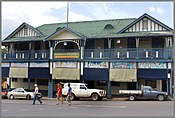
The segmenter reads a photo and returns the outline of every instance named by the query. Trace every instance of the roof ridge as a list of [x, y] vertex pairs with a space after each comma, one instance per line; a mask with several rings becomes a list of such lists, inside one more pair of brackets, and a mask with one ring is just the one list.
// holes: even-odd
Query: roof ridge
[[[68, 23], [78, 23], [91, 22], [97, 22], [106, 21], [119, 20], [125, 20], [138, 19], [136, 18], [121, 18], [119, 19], [111, 19], [99, 20], [95, 20], [83, 21], [69, 22]], [[53, 23], [47, 24], [43, 24], [40, 26], [36, 27], [36, 28], [40, 27], [44, 25], [52, 25], [61, 24], [65, 24], [68, 22], [61, 22], [59, 23]]]

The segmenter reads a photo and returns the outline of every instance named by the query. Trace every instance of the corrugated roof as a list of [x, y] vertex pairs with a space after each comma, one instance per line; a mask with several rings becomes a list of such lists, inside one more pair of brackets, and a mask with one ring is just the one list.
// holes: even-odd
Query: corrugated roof
[[[68, 24], [68, 28], [72, 30], [80, 33], [86, 37], [88, 38], [97, 37], [103, 35], [112, 33], [116, 33], [120, 30], [125, 27], [130, 23], [136, 19], [134, 18], [130, 18], [128, 19], [121, 19], [105, 20], [90, 21], [74, 22], [69, 22]], [[53, 33], [55, 32], [58, 27], [67, 27], [67, 24], [65, 23], [57, 23], [53, 24], [45, 24], [41, 26], [37, 27], [37, 28], [40, 32], [46, 36], [48, 36]], [[108, 24], [112, 24], [110, 25], [114, 26], [114, 29], [104, 29], [104, 27]]]

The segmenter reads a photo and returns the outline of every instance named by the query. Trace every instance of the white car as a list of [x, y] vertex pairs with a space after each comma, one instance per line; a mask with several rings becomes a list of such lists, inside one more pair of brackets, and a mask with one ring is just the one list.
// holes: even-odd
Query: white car
[[[13, 90], [8, 92], [7, 97], [12, 100], [17, 98], [21, 98], [29, 100], [34, 98], [34, 92], [28, 92], [23, 89], [25, 88], [15, 88], [17, 89], [13, 89]], [[40, 92], [39, 95], [40, 99], [42, 96], [42, 95]]]
[[[87, 88], [85, 83], [70, 83], [70, 85], [72, 89], [72, 93], [71, 100], [82, 98], [90, 98], [91, 96], [92, 100], [96, 101], [97, 100], [102, 100], [102, 98], [106, 97], [106, 92], [105, 90], [97, 89], [89, 89]], [[66, 96], [67, 95], [68, 87], [68, 83], [65, 83], [64, 85], [64, 89], [63, 87], [62, 92], [63, 96]]]

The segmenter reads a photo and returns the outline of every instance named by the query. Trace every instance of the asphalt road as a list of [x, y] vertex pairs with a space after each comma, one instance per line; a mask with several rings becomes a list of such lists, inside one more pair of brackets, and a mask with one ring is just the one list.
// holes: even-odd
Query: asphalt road
[[12, 100], [4, 99], [6, 100], [2, 100], [2, 116], [16, 116], [14, 117], [23, 116], [31, 116], [29, 117], [36, 116], [64, 116], [71, 117], [69, 116], [77, 117], [87, 116], [85, 117], [97, 116], [126, 116], [173, 116], [174, 112], [173, 111], [173, 105], [174, 101], [107, 101], [109, 100], [101, 101], [72, 101], [72, 105], [68, 106], [67, 102], [64, 102], [64, 104], [56, 105], [56, 101], [54, 100], [42, 100], [44, 104], [40, 105], [38, 101], [36, 101], [36, 105], [32, 105], [32, 100]]

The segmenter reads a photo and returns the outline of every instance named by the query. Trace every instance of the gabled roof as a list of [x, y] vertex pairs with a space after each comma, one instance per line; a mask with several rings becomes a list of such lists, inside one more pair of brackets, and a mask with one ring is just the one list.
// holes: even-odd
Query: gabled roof
[[62, 27], [58, 27], [55, 32], [45, 38], [44, 40], [47, 40], [54, 37], [56, 37], [54, 36], [65, 30], [74, 34], [75, 34], [83, 39], [86, 37], [81, 34], [77, 32], [70, 29], [71, 28]]
[[173, 29], [164, 24], [151, 16], [145, 13], [146, 14], [144, 14], [134, 21], [129, 24], [124, 28], [117, 33], [118, 34], [122, 33], [132, 26], [138, 22], [142, 19], [146, 17], [151, 20], [163, 27], [169, 31], [173, 31]]
[[[95, 38], [100, 37], [104, 35], [107, 35], [111, 33], [116, 33], [125, 27], [130, 23], [136, 19], [137, 18], [128, 18], [126, 19], [117, 19], [103, 20], [87, 21], [73, 22], [69, 22], [68, 24], [68, 28], [73, 31], [79, 33], [87, 38]], [[53, 24], [45, 24], [36, 28], [43, 34], [48, 37], [49, 36], [52, 34], [54, 34], [57, 28], [60, 27], [67, 27], [67, 24], [65, 23], [57, 23]], [[114, 28], [115, 29], [104, 29], [104, 28], [107, 24], [111, 24]]]
[[36, 29], [32, 26], [24, 22], [25, 23], [23, 23], [15, 30], [7, 37], [3, 40], [7, 40], [13, 38], [14, 35], [18, 32], [24, 27], [26, 26], [31, 29], [33, 30], [38, 34], [40, 35], [38, 36], [43, 36], [43, 34], [37, 29]]

